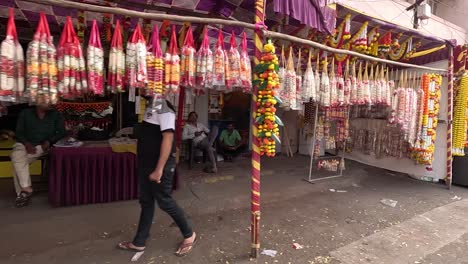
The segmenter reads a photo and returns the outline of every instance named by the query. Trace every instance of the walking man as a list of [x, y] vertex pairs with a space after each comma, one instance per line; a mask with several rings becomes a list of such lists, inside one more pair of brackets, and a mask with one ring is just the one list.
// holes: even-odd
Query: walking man
[[118, 244], [119, 249], [134, 251], [144, 251], [146, 247], [146, 241], [149, 236], [151, 227], [153, 220], [156, 201], [161, 209], [171, 216], [179, 228], [183, 237], [183, 241], [175, 254], [179, 256], [187, 255], [192, 249], [196, 236], [187, 220], [184, 212], [177, 204], [175, 200], [171, 197], [176, 166], [176, 160], [174, 139], [175, 127], [175, 111], [172, 105], [164, 99], [153, 99], [158, 101], [153, 109], [148, 108], [145, 114], [144, 120], [139, 130], [137, 151], [138, 159], [139, 195], [139, 200], [141, 207], [141, 212], [137, 232], [132, 242], [122, 242]]

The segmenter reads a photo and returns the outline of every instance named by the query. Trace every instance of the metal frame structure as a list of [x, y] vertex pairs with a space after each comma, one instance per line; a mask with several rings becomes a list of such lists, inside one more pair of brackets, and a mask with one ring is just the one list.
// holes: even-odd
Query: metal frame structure
[[[346, 140], [344, 140], [343, 146], [343, 150], [340, 152], [337, 148], [337, 155], [324, 157], [319, 157], [314, 159], [314, 154], [317, 141], [316, 137], [316, 133], [319, 113], [319, 103], [314, 103], [315, 106], [314, 121], [313, 137], [309, 154], [310, 154], [309, 172], [308, 177], [303, 179], [306, 181], [313, 184], [317, 181], [335, 178], [342, 177], [344, 168], [344, 156], [343, 154], [346, 148]], [[312, 178], [312, 174], [313, 170], [314, 160], [319, 160], [330, 159], [340, 157], [339, 174], [335, 175], [322, 177], [318, 178]], [[349, 120], [349, 113], [350, 109], [347, 109], [346, 117], [345, 118]]]

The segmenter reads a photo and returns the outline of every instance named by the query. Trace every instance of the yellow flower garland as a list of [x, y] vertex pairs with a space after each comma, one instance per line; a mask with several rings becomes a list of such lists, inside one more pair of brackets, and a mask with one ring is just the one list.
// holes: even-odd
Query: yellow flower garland
[[465, 156], [464, 150], [465, 142], [467, 131], [467, 122], [468, 92], [468, 74], [464, 74], [460, 80], [458, 89], [458, 93], [456, 99], [454, 111], [453, 129], [452, 156]]

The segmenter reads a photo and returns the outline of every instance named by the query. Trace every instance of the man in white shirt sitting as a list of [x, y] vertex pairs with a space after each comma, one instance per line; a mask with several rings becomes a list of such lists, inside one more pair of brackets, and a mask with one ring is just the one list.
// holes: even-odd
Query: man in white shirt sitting
[[216, 173], [217, 171], [216, 162], [215, 158], [214, 151], [207, 136], [210, 131], [207, 127], [196, 121], [198, 120], [198, 116], [196, 112], [190, 112], [188, 118], [188, 123], [184, 126], [182, 138], [184, 141], [189, 139], [193, 141], [193, 146], [207, 153], [210, 165], [210, 167], [205, 168], [204, 171], [208, 173]]

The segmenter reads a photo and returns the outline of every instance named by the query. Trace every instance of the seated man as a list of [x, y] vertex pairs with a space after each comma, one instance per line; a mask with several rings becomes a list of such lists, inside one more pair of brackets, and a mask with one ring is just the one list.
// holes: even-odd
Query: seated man
[[188, 139], [193, 140], [193, 146], [207, 153], [210, 165], [210, 167], [205, 168], [204, 171], [208, 173], [217, 173], [216, 158], [214, 154], [214, 150], [210, 143], [210, 142], [207, 136], [210, 131], [207, 127], [202, 124], [197, 122], [198, 116], [196, 112], [191, 112], [188, 117], [188, 121], [183, 130], [182, 139], [187, 141]]
[[17, 207], [27, 206], [33, 193], [29, 169], [29, 164], [46, 154], [50, 146], [65, 136], [64, 120], [61, 114], [55, 110], [51, 110], [48, 105], [39, 105], [34, 108], [23, 110], [20, 114], [17, 122], [16, 135], [16, 143], [13, 148], [11, 155], [11, 159], [13, 166], [14, 182], [17, 195], [16, 202]]
[[223, 154], [226, 161], [232, 161], [234, 156], [238, 156], [241, 145], [241, 137], [238, 131], [234, 128], [234, 124], [230, 123], [227, 127], [227, 129], [223, 130], [220, 136], [220, 146]]

